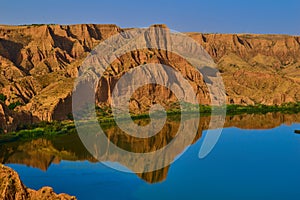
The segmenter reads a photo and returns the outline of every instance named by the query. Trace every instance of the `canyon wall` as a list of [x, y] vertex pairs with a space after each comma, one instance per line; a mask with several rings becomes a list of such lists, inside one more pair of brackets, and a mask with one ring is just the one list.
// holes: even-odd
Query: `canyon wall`
[[[4, 94], [7, 98], [0, 108], [1, 127], [7, 127], [13, 120], [8, 118], [18, 115], [20, 119], [25, 118], [32, 122], [43, 120], [47, 121], [67, 119], [72, 111], [71, 97], [75, 79], [78, 75], [78, 71], [82, 63], [91, 50], [106, 39], [125, 30], [115, 25], [105, 25], [83, 24], [81, 25], [48, 25], [0, 26], [0, 94]], [[284, 103], [300, 101], [300, 40], [300, 36], [276, 35], [237, 34], [217, 34], [185, 33], [204, 47], [217, 65], [223, 79], [226, 90], [227, 104], [253, 105], [254, 104], [279, 105]], [[194, 70], [186, 60], [175, 55], [171, 55], [164, 51], [152, 49], [143, 49], [122, 56], [113, 62], [105, 77], [100, 81], [96, 101], [99, 106], [106, 106], [110, 103], [112, 90], [122, 74], [132, 68], [145, 63], [159, 63], [169, 65], [182, 73], [196, 91], [199, 102], [203, 104], [210, 104], [210, 97], [202, 75]], [[177, 100], [172, 92], [158, 85], [148, 85], [135, 92], [131, 101], [130, 109], [135, 112], [146, 110], [152, 102], [164, 104], [167, 108]], [[22, 106], [18, 106], [12, 111], [8, 111], [5, 107], [18, 101]]]

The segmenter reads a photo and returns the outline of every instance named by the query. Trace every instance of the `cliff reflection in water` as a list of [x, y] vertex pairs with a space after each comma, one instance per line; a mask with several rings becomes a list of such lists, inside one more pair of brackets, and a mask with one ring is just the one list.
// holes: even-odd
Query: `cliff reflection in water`
[[[0, 162], [4, 164], [22, 164], [33, 167], [39, 168], [46, 171], [52, 163], [58, 163], [62, 160], [75, 161], [84, 161], [86, 160], [92, 162], [107, 161], [107, 156], [106, 147], [102, 146], [97, 160], [88, 152], [82, 143], [78, 135], [72, 134], [49, 138], [40, 138], [29, 141], [19, 141], [4, 143], [0, 145]], [[168, 120], [161, 132], [147, 140], [134, 139], [131, 137], [127, 137], [115, 126], [109, 126], [105, 127], [105, 133], [112, 142], [125, 149], [135, 152], [150, 152], [161, 148], [170, 142], [176, 134], [179, 127], [180, 121], [174, 120]], [[300, 114], [268, 113], [264, 115], [260, 114], [247, 114], [231, 116], [227, 116], [224, 127], [237, 127], [243, 129], [267, 129], [274, 128], [283, 124], [287, 124], [288, 125], [294, 122], [300, 122]], [[139, 177], [150, 183], [160, 182], [166, 179], [168, 172], [169, 166], [152, 172], [140, 173], [137, 174]], [[201, 117], [199, 124], [199, 128], [193, 143], [197, 142], [201, 138], [203, 129], [204, 131], [209, 127], [210, 117], [206, 116], [207, 117]], [[182, 148], [175, 151], [166, 155], [171, 159], [173, 159], [182, 152]], [[114, 156], [122, 156], [117, 154], [115, 155], [109, 155], [110, 161], [120, 160], [120, 158], [114, 159]], [[130, 158], [126, 158], [121, 162], [128, 162], [132, 162]], [[142, 159], [137, 162], [143, 162]], [[143, 124], [143, 121], [138, 122]], [[143, 163], [136, 163], [141, 165]]]

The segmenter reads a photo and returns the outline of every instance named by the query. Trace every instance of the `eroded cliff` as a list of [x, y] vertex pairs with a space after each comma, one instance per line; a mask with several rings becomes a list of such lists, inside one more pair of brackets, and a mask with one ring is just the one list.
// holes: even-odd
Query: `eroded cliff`
[[[25, 118], [29, 114], [30, 121], [46, 120], [46, 121], [67, 119], [71, 112], [71, 97], [74, 80], [78, 75], [78, 70], [88, 53], [101, 42], [115, 34], [119, 33], [124, 30], [115, 25], [103, 25], [86, 24], [82, 25], [49, 25], [27, 26], [0, 26], [0, 93], [8, 97], [5, 102], [6, 106], [19, 101], [21, 105], [14, 109], [16, 113], [23, 112], [19, 118]], [[186, 34], [202, 45], [217, 64], [223, 78], [227, 97], [227, 104], [264, 104], [269, 105], [300, 101], [300, 40], [300, 36], [274, 35], [228, 34], [214, 34], [188, 33]], [[97, 103], [100, 105], [109, 103], [112, 89], [120, 77], [126, 70], [145, 63], [160, 63], [169, 65], [182, 73], [188, 80], [196, 91], [198, 100], [204, 104], [209, 104], [210, 98], [201, 74], [196, 73], [186, 60], [174, 55], [170, 55], [163, 51], [152, 49], [144, 49], [123, 56], [111, 63], [111, 69], [99, 84], [99, 89], [97, 95]], [[163, 103], [167, 106], [176, 100], [173, 94], [166, 89], [158, 86], [149, 85], [139, 89], [133, 96], [130, 106], [131, 110], [139, 112], [153, 102]], [[6, 109], [2, 102], [0, 112], [1, 126], [6, 128], [12, 121], [7, 117], [15, 115]]]

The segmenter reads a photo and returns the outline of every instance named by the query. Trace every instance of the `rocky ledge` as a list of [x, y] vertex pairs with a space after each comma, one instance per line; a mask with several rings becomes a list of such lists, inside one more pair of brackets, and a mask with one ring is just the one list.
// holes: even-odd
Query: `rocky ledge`
[[74, 200], [77, 198], [76, 197], [65, 194], [58, 194], [54, 193], [53, 189], [49, 187], [44, 187], [39, 190], [38, 191], [27, 188], [21, 181], [18, 174], [13, 170], [10, 168], [0, 164], [0, 199], [7, 200]]

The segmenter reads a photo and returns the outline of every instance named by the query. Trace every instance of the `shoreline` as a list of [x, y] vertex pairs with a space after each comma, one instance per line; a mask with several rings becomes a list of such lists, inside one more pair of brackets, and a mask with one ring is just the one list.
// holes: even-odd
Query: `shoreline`
[[[50, 137], [68, 134], [76, 133], [76, 128], [73, 120], [64, 120], [62, 121], [58, 121], [48, 122], [44, 121], [32, 124], [25, 124], [22, 126], [18, 127], [17, 131], [11, 132], [4, 134], [0, 134], [0, 144], [2, 143], [9, 142], [22, 139], [29, 139], [41, 137]], [[292, 104], [292, 103], [284, 105], [278, 106], [255, 105], [253, 106], [229, 105], [226, 106], [226, 116], [232, 116], [242, 114], [256, 114], [277, 113], [277, 112], [289, 114], [294, 114], [300, 112], [300, 102]], [[200, 116], [210, 116], [213, 108], [217, 114], [220, 110], [224, 115], [224, 108], [207, 106], [200, 105], [198, 111], [193, 109], [191, 106], [190, 109], [182, 112], [178, 109], [170, 109], [166, 111], [167, 118], [174, 120], [180, 120], [179, 116], [182, 114], [188, 115], [192, 115], [198, 112]], [[101, 116], [98, 115], [98, 121], [103, 127], [108, 126], [115, 125], [115, 121], [113, 116], [108, 112]], [[143, 113], [145, 114], [132, 115], [131, 118], [133, 120], [150, 120], [149, 114]]]

